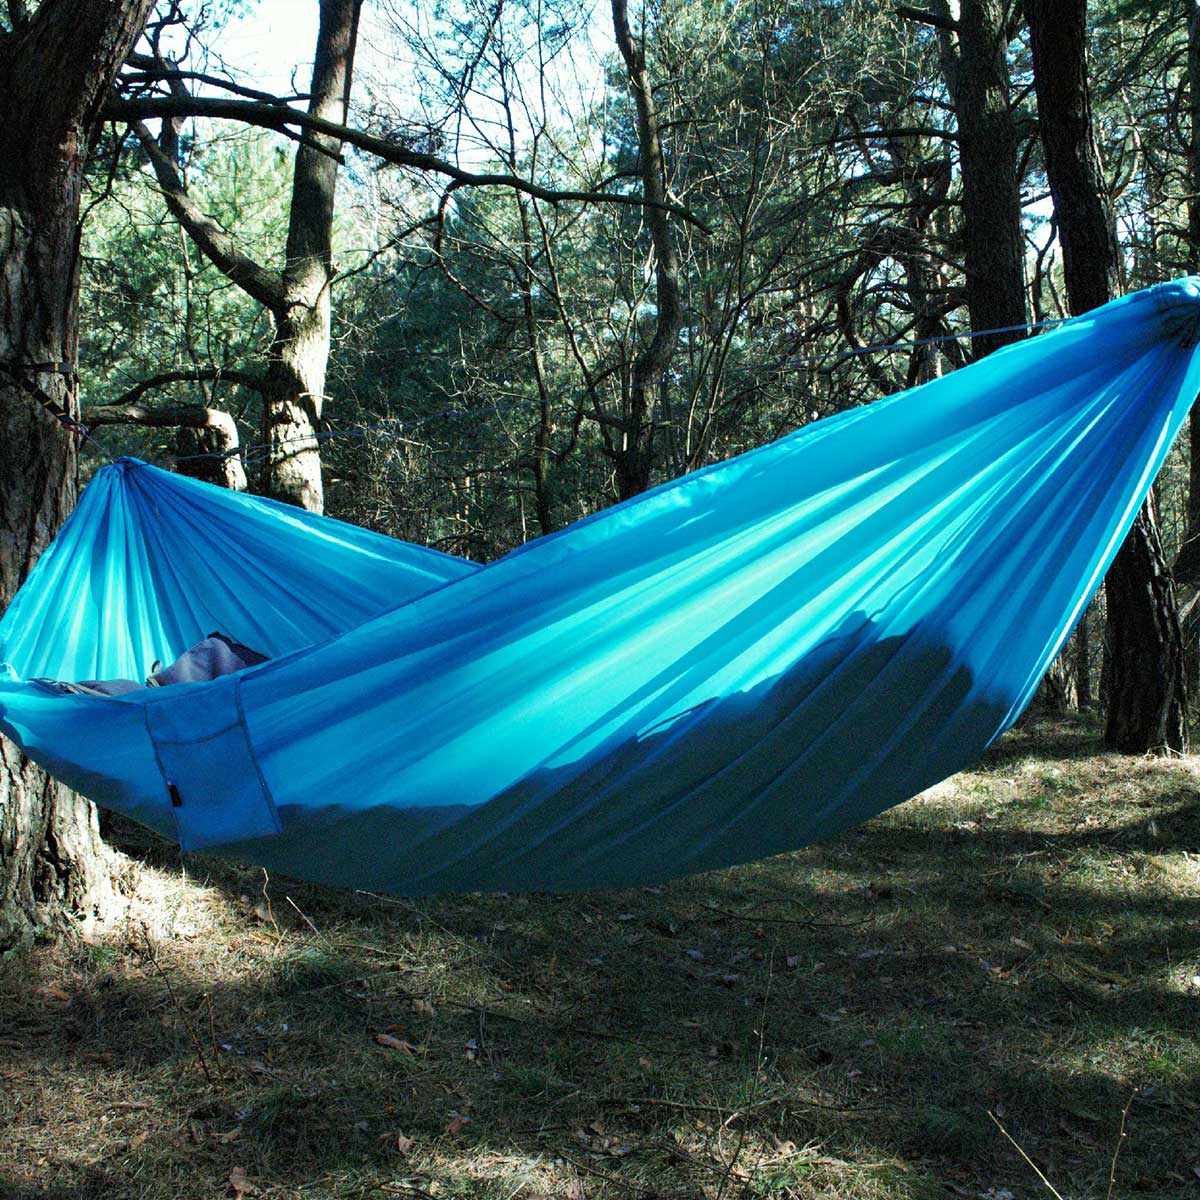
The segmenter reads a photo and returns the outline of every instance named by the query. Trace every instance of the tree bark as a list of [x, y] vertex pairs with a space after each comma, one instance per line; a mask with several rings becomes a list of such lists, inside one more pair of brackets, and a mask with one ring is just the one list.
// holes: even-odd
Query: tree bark
[[173, 447], [175, 469], [181, 474], [234, 491], [246, 491], [248, 483], [246, 473], [239, 454], [239, 442], [236, 424], [230, 415], [220, 410], [210, 408], [205, 410], [208, 419], [202, 423], [178, 425]]
[[1016, 132], [1011, 109], [1005, 5], [1001, 0], [962, 0], [957, 24], [958, 60], [945, 70], [955, 106], [962, 185], [967, 303], [972, 330], [1011, 329], [1006, 333], [987, 334], [973, 340], [976, 359], [1026, 335], [1026, 330], [1010, 328], [1024, 325], [1027, 317]]
[[[1093, 132], [1087, 74], [1086, 0], [1025, 0], [1039, 117], [1048, 179], [1054, 202], [1070, 308], [1077, 315], [1107, 302], [1119, 289], [1120, 253]], [[1111, 657], [1105, 739], [1108, 744], [1127, 753], [1186, 750], [1186, 685], [1183, 648], [1174, 584], [1159, 537], [1150, 494], [1106, 576], [1108, 622], [1107, 643]]]
[[[1200, 273], [1200, 3], [1192, 3], [1187, 42], [1188, 118], [1187, 172], [1190, 185], [1187, 205], [1188, 227], [1188, 266], [1191, 273]], [[1180, 588], [1200, 588], [1200, 406], [1196, 406], [1189, 417], [1189, 438], [1190, 458], [1185, 533], [1185, 539], [1174, 564], [1173, 573]]]
[[[1180, 595], [1182, 623], [1188, 679], [1200, 678], [1200, 608], [1194, 603], [1200, 590], [1200, 404], [1195, 404], [1188, 418], [1189, 462], [1184, 537], [1173, 565], [1173, 573]], [[1190, 274], [1200, 273], [1200, 0], [1188, 0], [1189, 14], [1187, 44], [1188, 132], [1186, 172], [1189, 179], [1187, 257]]]
[[174, 440], [175, 467], [180, 473], [235, 491], [246, 491], [247, 477], [239, 453], [239, 437], [236, 423], [231, 415], [221, 410], [200, 405], [148, 407], [133, 402], [84, 408], [81, 419], [88, 429], [105, 425], [137, 425], [151, 427], [173, 427], [177, 431]]
[[1133, 530], [1122, 546], [1105, 580], [1109, 613], [1116, 609], [1122, 614], [1122, 620], [1109, 620], [1108, 635], [1111, 658], [1110, 691], [1105, 729], [1105, 743], [1120, 751], [1137, 755], [1149, 751], [1186, 751], [1184, 654], [1173, 581], [1164, 557], [1151, 503], [1140, 508]]
[[[262, 396], [262, 434], [271, 451], [260, 482], [263, 493], [319, 513], [324, 503], [319, 443], [315, 436], [321, 417], [331, 337], [332, 242], [336, 183], [341, 140], [327, 133], [311, 130], [296, 151], [285, 265], [280, 272], [261, 266], [240, 248], [236, 239], [191, 200], [170, 151], [178, 142], [172, 117], [164, 116], [162, 132], [157, 141], [139, 119], [131, 122], [149, 158], [170, 210], [205, 256], [232, 281], [270, 310], [274, 328], [267, 369], [257, 386]], [[346, 123], [353, 58], [361, 0], [322, 0], [308, 116], [336, 127]], [[185, 105], [192, 102], [178, 77], [169, 80], [174, 100]]]
[[[30, 391], [35, 387], [69, 413], [77, 410], [76, 386], [70, 368], [76, 356], [79, 216], [83, 165], [102, 102], [120, 64], [142, 28], [152, 0], [46, 0], [29, 20], [0, 40], [0, 366], [0, 560], [0, 608], [6, 606], [75, 503], [76, 458], [72, 437], [41, 408]], [[113, 897], [113, 859], [100, 840], [94, 807], [47, 777], [12, 744], [0, 738], [0, 948], [40, 927], [98, 913]]]
[[[314, 438], [321, 417], [330, 344], [333, 218], [340, 141], [318, 132], [297, 149], [281, 302], [275, 309], [275, 336], [263, 385], [263, 440], [272, 447], [263, 483], [266, 494], [318, 512], [324, 508], [319, 444]], [[361, 0], [322, 0], [309, 108], [312, 116], [346, 124], [352, 68]]]
[[679, 283], [679, 262], [665, 205], [667, 197], [665, 158], [651, 82], [647, 68], [644, 39], [635, 39], [629, 24], [626, 0], [611, 0], [616, 43], [624, 61], [636, 111], [640, 170], [645, 198], [649, 203], [642, 211], [653, 242], [656, 292], [656, 322], [651, 341], [635, 358], [627, 385], [629, 390], [615, 462], [617, 489], [622, 500], [648, 489], [653, 465], [653, 436], [657, 401], [684, 322]]

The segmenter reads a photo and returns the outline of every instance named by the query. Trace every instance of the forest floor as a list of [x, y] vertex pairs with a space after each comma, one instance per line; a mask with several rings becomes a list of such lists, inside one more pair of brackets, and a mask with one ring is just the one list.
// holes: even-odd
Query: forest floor
[[143, 846], [129, 919], [98, 941], [30, 948], [0, 963], [0, 1194], [6, 1198], [389, 1197], [504, 1200], [679, 1197], [1023, 1200], [1030, 1198], [1200, 1197], [1200, 760], [1129, 760], [1103, 753], [1087, 725], [1038, 723], [1012, 732], [984, 763], [835, 842], [757, 864], [627, 893], [402, 900], [326, 891], [170, 850]]

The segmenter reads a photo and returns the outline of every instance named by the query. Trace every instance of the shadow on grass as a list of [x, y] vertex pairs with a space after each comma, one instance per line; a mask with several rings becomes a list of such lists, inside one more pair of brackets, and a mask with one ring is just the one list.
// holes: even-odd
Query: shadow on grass
[[[627, 892], [392, 901], [275, 880], [264, 889], [261, 873], [191, 859], [213, 888], [209, 922], [173, 939], [129, 935], [110, 944], [31, 954], [0, 967], [5, 1099], [20, 1151], [0, 1149], [0, 1194], [22, 1197], [212, 1196], [223, 1191], [237, 1166], [267, 1195], [666, 1196], [925, 1197], [1045, 1194], [988, 1114], [992, 1111], [1065, 1196], [1105, 1197], [1123, 1109], [1131, 1101], [1114, 1196], [1190, 1195], [1200, 1112], [1200, 1004], [1186, 977], [1200, 970], [1200, 894], [1179, 884], [1200, 841], [1200, 803], [1181, 767], [1144, 768], [1134, 816], [1106, 801], [1086, 729], [1058, 729], [1017, 735], [992, 754], [965, 799], [898, 812], [827, 845], [748, 867]], [[1041, 808], [1041, 776], [1010, 774], [1033, 756], [1069, 777]]]

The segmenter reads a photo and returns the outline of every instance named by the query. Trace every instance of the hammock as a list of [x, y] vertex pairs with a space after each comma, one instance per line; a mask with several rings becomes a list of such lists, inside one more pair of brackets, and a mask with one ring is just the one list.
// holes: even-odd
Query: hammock
[[[64, 783], [192, 848], [205, 848], [318, 882], [400, 893], [630, 886], [759, 858], [837, 834], [970, 764], [1018, 717], [1103, 576], [1200, 388], [1200, 277], [1139, 292], [929, 384], [812, 424], [767, 446], [677, 480], [481, 566], [261, 499], [224, 491], [127, 458], [99, 472], [0, 622], [0, 729]], [[55, 694], [34, 679], [144, 678], [154, 660], [168, 661], [216, 629], [271, 657], [265, 663], [212, 680], [104, 696]]]

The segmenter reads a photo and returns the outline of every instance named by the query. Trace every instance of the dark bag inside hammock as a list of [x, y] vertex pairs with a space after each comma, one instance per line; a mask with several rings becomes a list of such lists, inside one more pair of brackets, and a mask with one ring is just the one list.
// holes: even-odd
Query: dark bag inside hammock
[[36, 681], [62, 694], [116, 696], [149, 687], [161, 687], [180, 683], [207, 682], [268, 660], [267, 656], [219, 632], [213, 632], [190, 648], [168, 666], [149, 675], [142, 684], [129, 679], [95, 680], [68, 682], [42, 678]]

